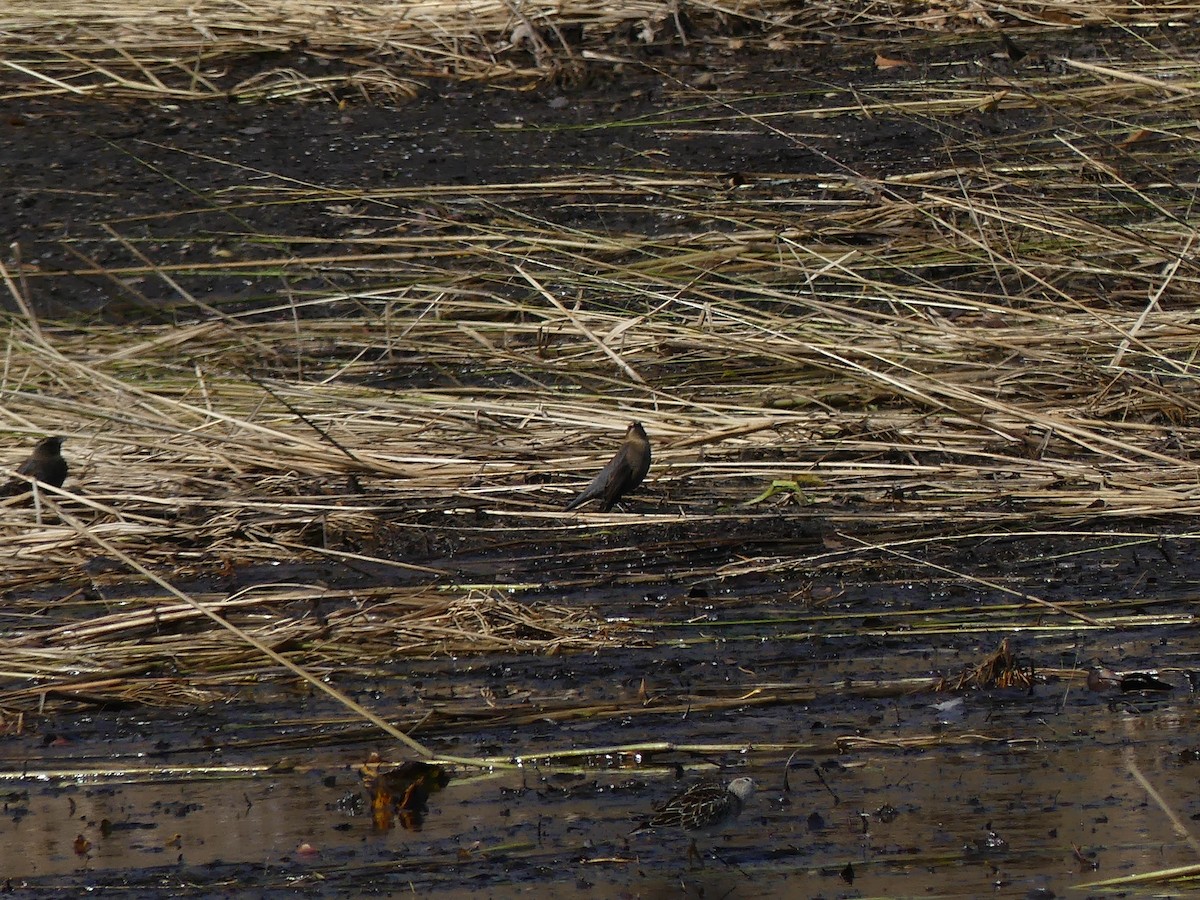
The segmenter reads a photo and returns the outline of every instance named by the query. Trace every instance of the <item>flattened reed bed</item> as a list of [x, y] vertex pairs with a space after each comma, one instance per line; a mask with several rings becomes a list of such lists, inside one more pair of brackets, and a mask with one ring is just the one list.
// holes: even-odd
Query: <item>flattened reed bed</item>
[[[913, 279], [911, 222], [939, 217], [947, 187], [909, 205], [893, 241], [853, 250], [807, 244], [800, 234], [756, 232], [753, 242], [705, 231], [693, 242], [595, 239], [576, 231], [568, 254], [542, 225], [512, 229], [501, 255], [490, 230], [465, 229], [418, 285], [311, 296], [293, 321], [270, 321], [260, 307], [182, 326], [104, 326], [12, 319], [2, 385], [7, 429], [15, 435], [62, 431], [74, 469], [65, 506], [94, 533], [178, 581], [197, 581], [265, 563], [360, 562], [450, 585], [463, 575], [435, 546], [487, 553], [512, 530], [553, 549], [563, 583], [577, 583], [607, 557], [626, 568], [615, 577], [633, 584], [661, 577], [630, 562], [670, 565], [670, 545], [633, 539], [635, 524], [703, 536], [719, 525], [765, 532], [822, 518], [829, 530], [920, 526], [934, 539], [947, 528], [979, 534], [1045, 523], [1191, 515], [1197, 506], [1192, 358], [1197, 331], [1187, 310], [1166, 304], [1166, 289], [1192, 277], [1167, 245], [1138, 274], [1117, 263], [1147, 249], [1146, 233], [1074, 227], [1080, 216], [1039, 199], [1027, 215], [1060, 251], [1073, 240], [1095, 248], [1084, 275], [1120, 277], [1127, 295], [1153, 290], [1148, 304], [1076, 292], [1077, 263], [1030, 242], [1013, 251], [1013, 205], [966, 204], [978, 223], [995, 214], [1005, 227], [978, 229], [964, 257], [961, 227], [926, 229], [921, 259], [962, 259], [966, 289]], [[267, 645], [293, 646], [304, 665], [320, 670], [385, 660], [406, 645], [416, 652], [579, 649], [566, 611], [537, 610], [538, 625], [560, 635], [514, 640], [432, 621], [409, 638], [391, 618], [351, 642], [325, 639], [314, 617], [247, 622]], [[0, 584], [10, 597], [50, 597], [63, 587], [112, 596], [139, 579], [106, 563], [85, 532], [57, 523], [49, 494], [39, 510], [9, 503], [0, 512], [7, 539]], [[86, 651], [96, 672], [187, 657], [193, 684], [233, 684], [262, 674], [262, 662], [234, 637], [196, 623], [148, 642], [97, 639]], [[580, 520], [560, 509], [630, 417], [643, 420], [655, 441], [655, 468], [628, 514]], [[696, 580], [877, 565], [879, 548], [736, 553], [707, 537], [710, 560], [688, 559], [685, 576]], [[1020, 296], [984, 288], [983, 272], [1002, 264], [1033, 289]], [[25, 678], [55, 674], [44, 653], [15, 665]], [[12, 689], [10, 704], [51, 696], [44, 684]], [[737, 195], [715, 192], [730, 221], [746, 213]], [[619, 536], [613, 551], [598, 551], [593, 538], [609, 528]], [[840, 211], [827, 206], [814, 230], [833, 232]], [[754, 503], [775, 480], [793, 487]], [[849, 224], [860, 218], [857, 198], [844, 206]], [[36, 624], [20, 640], [51, 640]], [[696, 179], [693, 191], [714, 190], [711, 179]]]
[[[853, 89], [808, 81], [769, 96], [731, 80], [704, 91], [664, 74], [664, 108], [651, 117], [608, 116], [586, 127], [661, 137], [722, 131], [772, 135], [824, 162], [820, 171], [727, 173], [666, 168], [647, 157], [614, 170], [554, 172], [521, 181], [377, 188], [301, 184], [266, 171], [224, 188], [194, 183], [195, 209], [105, 221], [103, 266], [84, 239], [67, 241], [82, 263], [73, 273], [5, 262], [4, 283], [24, 315], [11, 318], [0, 381], [0, 428], [12, 437], [11, 465], [36, 434], [65, 433], [73, 473], [65, 496], [48, 491], [35, 506], [0, 504], [0, 589], [6, 597], [2, 704], [27, 709], [64, 697], [82, 670], [91, 696], [197, 702], [277, 670], [234, 635], [176, 604], [95, 544], [106, 540], [313, 672], [361, 672], [403, 654], [605, 651], [646, 637], [636, 626], [607, 625], [567, 603], [518, 604], [495, 592], [516, 585], [647, 584], [670, 574], [699, 582], [922, 565], [906, 549], [987, 534], [1097, 528], [1134, 517], [1172, 524], [1197, 513], [1194, 292], [1196, 62], [1146, 39], [1121, 58], [979, 70], [933, 59], [917, 78], [875, 79]], [[428, 77], [543, 79], [603, 45], [631, 20], [670, 31], [671, 5], [648, 3], [584, 11], [486, 3], [410, 5], [406, 20], [384, 5], [342, 4], [336, 16], [303, 3], [239, 4], [133, 3], [124, 18], [83, 9], [39, 2], [10, 3], [0, 15], [6, 97], [65, 95], [170, 99], [361, 96], [398, 103]], [[791, 51], [853, 17], [864, 47], [886, 37], [915, 54], [994, 43], [996, 23], [1031, 43], [1090, 23], [1164, 34], [1199, 11], [1191, 4], [1019, 4], [960, 13], [916, 4], [754, 4], [737, 11], [689, 3], [706, 42], [729, 48], [721, 28], [753, 26], [742, 39]], [[140, 303], [139, 283], [170, 285], [173, 324], [119, 325], [48, 321], [34, 313], [39, 286], [67, 274], [100, 276]], [[577, 518], [560, 510], [634, 417], [652, 434], [656, 465], [626, 512]], [[818, 123], [881, 116], [928, 131], [937, 153], [855, 171], [807, 133]], [[189, 231], [195, 212], [242, 212], [285, 203], [325, 226], [312, 232]], [[232, 73], [236, 59], [289, 49], [301, 35], [319, 56], [365, 54], [328, 80], [284, 68]], [[283, 564], [318, 582], [328, 570], [367, 572], [368, 584], [243, 596], [235, 578]], [[193, 288], [230, 273], [266, 284], [261, 302], [208, 305]], [[525, 18], [539, 27], [584, 25], [576, 44], [549, 53], [511, 45]], [[987, 127], [1028, 109], [1014, 140], [995, 140]], [[963, 612], [921, 630], [996, 627]], [[1118, 609], [1090, 610], [1102, 624], [1135, 627]], [[156, 671], [185, 663], [190, 694]], [[605, 227], [581, 222], [580, 212], [604, 213]], [[1157, 541], [1152, 528], [1127, 540]]]
[[[301, 660], [310, 674], [343, 678], [368, 677], [386, 665], [402, 658], [500, 653], [555, 654], [633, 645], [639, 638], [600, 621], [585, 611], [541, 604], [535, 609], [493, 592], [378, 589], [352, 592], [265, 585], [241, 594], [192, 598], [262, 643]], [[144, 596], [129, 600], [109, 599], [103, 605], [113, 611], [57, 624], [80, 611], [78, 603], [53, 615], [53, 623], [38, 624], [35, 603], [10, 603], [5, 616], [9, 624], [28, 608], [30, 628], [9, 628], [0, 641], [0, 655], [4, 660], [0, 708], [41, 710], [49, 700], [90, 704], [118, 702], [163, 706], [207, 702], [236, 695], [236, 689], [281, 674], [265, 667], [261, 654], [233, 633], [215, 627], [192, 606], [164, 597]]]
[[[0, 46], [3, 64], [17, 81], [3, 96], [131, 97], [181, 101], [231, 97], [244, 101], [360, 98], [395, 102], [414, 95], [427, 77], [530, 81], [555, 76], [586, 80], [588, 67], [610, 67], [638, 61], [646, 45], [741, 47], [751, 43], [778, 53], [817, 46], [833, 38], [860, 43], [863, 52], [875, 52], [880, 42], [929, 36], [930, 47], [993, 35], [998, 28], [1068, 31], [1093, 25], [1153, 33], [1156, 27], [1177, 27], [1198, 14], [1194, 2], [1162, 2], [1132, 6], [1120, 3], [1038, 2], [953, 6], [938, 4], [834, 2], [799, 6], [782, 0], [762, 0], [734, 5], [690, 1], [685, 8], [656, 0], [604, 5], [526, 3], [518, 7], [500, 0], [470, 2], [342, 3], [334, 10], [298, 0], [181, 2], [177, 0], [132, 0], [100, 11], [76, 0], [10, 0], [0, 14]], [[1180, 66], [1125, 72], [1083, 61], [1076, 68], [1117, 83], [1104, 89], [1141, 93], [1150, 87], [1180, 96], [1191, 89], [1179, 82]], [[298, 47], [334, 66], [333, 71], [300, 65], [290, 58]], [[981, 100], [947, 100], [945, 111], [973, 109]], [[990, 102], [1003, 105], [1008, 97], [1001, 84]]]

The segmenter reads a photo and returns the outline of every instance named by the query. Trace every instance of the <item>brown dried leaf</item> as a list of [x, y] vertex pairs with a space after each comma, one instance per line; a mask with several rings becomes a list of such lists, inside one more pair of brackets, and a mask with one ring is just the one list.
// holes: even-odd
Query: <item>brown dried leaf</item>
[[878, 69], [905, 68], [914, 66], [913, 64], [907, 61], [886, 57], [877, 51], [875, 59], [875, 64]]

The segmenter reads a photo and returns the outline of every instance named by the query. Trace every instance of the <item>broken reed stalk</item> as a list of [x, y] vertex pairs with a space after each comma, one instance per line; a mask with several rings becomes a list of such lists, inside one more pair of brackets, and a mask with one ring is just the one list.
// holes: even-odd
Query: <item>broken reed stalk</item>
[[1189, 864], [1191, 865], [1161, 869], [1080, 884], [1072, 887], [1081, 890], [1119, 890], [1123, 888], [1151, 884], [1159, 884], [1168, 885], [1177, 880], [1183, 883], [1184, 889], [1190, 886], [1195, 879], [1200, 878], [1200, 864]]
[[1129, 772], [1167, 819], [1176, 835], [1186, 843], [1195, 853], [1200, 854], [1200, 842], [1187, 826], [1185, 821], [1167, 802], [1158, 790], [1142, 771], [1131, 754], [1126, 754], [1124, 762]]
[[925, 567], [954, 577], [958, 579], [1010, 595], [1051, 610], [1061, 615], [1076, 619], [1097, 628], [1109, 627], [1090, 616], [1036, 596], [1009, 588], [996, 582], [966, 573], [959, 572], [928, 560], [923, 560], [895, 549], [861, 540], [851, 535], [842, 535], [843, 538], [851, 541], [864, 548], [882, 552], [904, 560], [919, 567]]
[[438, 759], [464, 765], [483, 767], [501, 766], [501, 763], [486, 763], [480, 760], [436, 754], [330, 684], [312, 675], [303, 668], [247, 633], [203, 604], [195, 600], [92, 531], [83, 523], [55, 504], [55, 512], [79, 534], [86, 537], [146, 579], [194, 609], [234, 635], [279, 666], [291, 672], [314, 688], [324, 693], [349, 710], [377, 727], [425, 759]]

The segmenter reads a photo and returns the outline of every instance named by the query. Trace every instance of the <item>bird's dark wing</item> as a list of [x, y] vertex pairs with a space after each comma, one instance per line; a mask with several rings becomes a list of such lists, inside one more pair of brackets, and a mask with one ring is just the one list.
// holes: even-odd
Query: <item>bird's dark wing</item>
[[622, 452], [605, 468], [611, 468], [608, 481], [603, 487], [603, 501], [600, 508], [603, 512], [609, 511], [616, 502], [623, 495], [634, 486], [633, 479], [634, 474], [630, 466], [627, 453]]
[[[0, 497], [10, 497], [25, 493], [31, 490], [29, 482], [19, 478], [10, 478], [0, 489]], [[16, 470], [18, 474], [36, 478], [37, 456], [30, 456]]]
[[[66, 460], [57, 452], [46, 453], [39, 448], [16, 469], [19, 474], [55, 487], [61, 487], [68, 475], [68, 466]], [[9, 497], [25, 493], [31, 490], [30, 484], [21, 478], [13, 478], [0, 487], [0, 497]]]
[[606, 505], [602, 508], [605, 512], [615, 501], [616, 497], [609, 501], [610, 494], [614, 489], [613, 485], [618, 485], [617, 490], [622, 482], [628, 478], [629, 467], [622, 452], [613, 458], [595, 477], [578, 497], [567, 506], [567, 511], [572, 510], [585, 503], [598, 497], [603, 497]]

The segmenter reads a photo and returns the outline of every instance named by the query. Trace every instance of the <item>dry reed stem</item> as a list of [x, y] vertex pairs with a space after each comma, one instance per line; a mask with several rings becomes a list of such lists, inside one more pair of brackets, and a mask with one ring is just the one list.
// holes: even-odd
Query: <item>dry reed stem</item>
[[[105, 10], [74, 0], [9, 0], [0, 11], [0, 68], [10, 75], [3, 96], [19, 98], [60, 94], [74, 97], [119, 96], [179, 101], [229, 97], [245, 101], [351, 97], [398, 102], [414, 94], [421, 76], [534, 80], [558, 72], [578, 73], [584, 65], [609, 65], [636, 58], [638, 43], [723, 41], [732, 28], [740, 45], [753, 40], [773, 49], [803, 45], [850, 24], [865, 44], [896, 40], [898, 35], [992, 35], [999, 27], [1071, 30], [1095, 25], [1138, 27], [1173, 24], [1195, 15], [1195, 5], [1184, 1], [1141, 4], [1060, 2], [980, 3], [959, 7], [942, 3], [823, 3], [799, 7], [784, 0], [762, 0], [734, 5], [695, 1], [686, 6], [692, 40], [681, 27], [677, 3], [655, 0], [603, 5], [525, 3], [518, 8], [506, 0], [446, 3], [442, 0], [396, 4], [349, 2], [326, 8], [301, 0], [205, 0], [134, 0]], [[1067, 59], [1074, 75], [1100, 81], [1099, 91], [1187, 96], [1196, 82], [1181, 81], [1179, 70], [1141, 72]], [[315, 75], [284, 65], [237, 77], [237, 63], [298, 48], [312, 56], [342, 61], [347, 71]], [[943, 101], [942, 112], [1030, 104], [1020, 93], [1001, 85]], [[926, 107], [919, 101], [895, 106], [913, 112]], [[574, 30], [578, 45], [565, 41], [565, 30]]]

